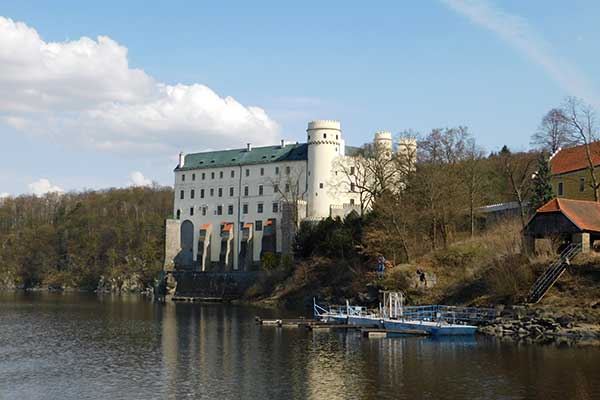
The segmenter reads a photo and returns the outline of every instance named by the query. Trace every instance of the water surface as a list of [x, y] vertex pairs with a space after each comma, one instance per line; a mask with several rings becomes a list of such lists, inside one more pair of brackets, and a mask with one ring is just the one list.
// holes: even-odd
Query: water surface
[[310, 332], [296, 328], [261, 327], [254, 324], [254, 316], [271, 317], [298, 316], [294, 313], [241, 306], [213, 304], [155, 304], [137, 296], [31, 293], [2, 293], [0, 297], [0, 399], [358, 399], [600, 399], [600, 350], [596, 347], [565, 347], [517, 344], [481, 337], [471, 339], [439, 340], [418, 337], [366, 339], [352, 332]]

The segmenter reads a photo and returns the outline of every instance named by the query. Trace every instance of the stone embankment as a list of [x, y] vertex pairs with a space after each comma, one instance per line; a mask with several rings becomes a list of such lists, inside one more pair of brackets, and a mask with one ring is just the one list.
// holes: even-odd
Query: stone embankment
[[579, 313], [575, 315], [559, 315], [536, 309], [523, 312], [505, 312], [490, 323], [479, 328], [480, 333], [506, 338], [536, 342], [543, 342], [567, 340], [600, 340], [600, 323], [596, 319], [596, 311], [600, 306], [600, 302], [588, 313]]

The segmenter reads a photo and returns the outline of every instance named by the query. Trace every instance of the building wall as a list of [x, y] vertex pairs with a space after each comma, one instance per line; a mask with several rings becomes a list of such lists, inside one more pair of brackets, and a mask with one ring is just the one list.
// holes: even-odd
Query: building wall
[[[552, 176], [552, 185], [554, 193], [557, 197], [569, 198], [570, 199], [594, 201], [594, 191], [590, 185], [591, 181], [590, 172], [587, 170], [581, 170], [570, 173]], [[600, 180], [600, 171], [597, 167], [596, 172], [597, 176]], [[559, 193], [559, 185], [562, 184], [562, 194]], [[583, 184], [581, 183], [583, 179]]]
[[[277, 219], [276, 227], [279, 232], [281, 228], [281, 203], [286, 201], [286, 184], [292, 185], [297, 182], [297, 188], [290, 187], [289, 196], [295, 190], [300, 199], [306, 192], [306, 161], [291, 161], [242, 166], [217, 168], [205, 168], [175, 172], [175, 187], [174, 216], [182, 222], [189, 220], [194, 224], [194, 247], [193, 251], [194, 261], [197, 257], [199, 230], [203, 224], [212, 224], [211, 245], [211, 262], [218, 263], [221, 247], [221, 225], [225, 223], [233, 223], [233, 240], [232, 245], [234, 270], [237, 268], [239, 251], [240, 223], [254, 223], [253, 242], [253, 261], [260, 261], [262, 229], [269, 219]], [[276, 243], [277, 250], [281, 252], [281, 240]], [[277, 212], [273, 210], [273, 203], [277, 203]], [[262, 204], [262, 212], [259, 212], [258, 204]], [[247, 205], [247, 213], [244, 213], [244, 205]], [[280, 190], [274, 190], [277, 184]], [[247, 186], [248, 194], [244, 194]], [[220, 206], [221, 214], [217, 213]], [[280, 231], [276, 236], [281, 237]], [[262, 185], [262, 194], [259, 193]], [[278, 167], [279, 173], [275, 173]]]

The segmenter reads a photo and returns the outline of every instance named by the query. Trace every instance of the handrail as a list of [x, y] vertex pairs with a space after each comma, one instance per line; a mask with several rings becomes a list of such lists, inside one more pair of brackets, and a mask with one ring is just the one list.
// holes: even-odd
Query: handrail
[[561, 252], [557, 259], [552, 262], [547, 270], [539, 276], [531, 287], [527, 300], [531, 303], [536, 303], [540, 301], [546, 293], [553, 285], [566, 269], [570, 260], [580, 252], [582, 247], [581, 244], [576, 243], [572, 243]]

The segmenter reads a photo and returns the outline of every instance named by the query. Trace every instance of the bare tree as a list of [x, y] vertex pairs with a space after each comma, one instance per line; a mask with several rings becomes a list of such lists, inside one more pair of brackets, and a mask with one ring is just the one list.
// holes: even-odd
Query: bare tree
[[537, 131], [531, 136], [531, 144], [540, 148], [539, 149], [553, 154], [561, 148], [571, 145], [573, 143], [571, 138], [570, 138], [567, 120], [563, 110], [555, 108], [553, 108], [545, 114]]
[[527, 153], [513, 154], [507, 151], [500, 154], [501, 165], [505, 176], [509, 183], [509, 187], [513, 198], [518, 203], [521, 226], [525, 227], [527, 220], [527, 211], [526, 202], [532, 188], [532, 177], [536, 163], [536, 158], [534, 153]]
[[280, 195], [281, 201], [283, 207], [289, 207], [292, 212], [292, 222], [296, 228], [299, 226], [300, 218], [298, 205], [301, 200], [304, 200], [307, 190], [304, 177], [306, 171], [302, 168], [283, 165], [280, 169], [279, 173], [273, 178], [270, 178], [269, 181], [274, 191]]
[[468, 200], [470, 227], [470, 236], [473, 237], [475, 232], [475, 213], [476, 207], [481, 200], [486, 182], [484, 172], [482, 168], [482, 161], [484, 157], [483, 149], [477, 146], [473, 138], [468, 141], [464, 160], [461, 167], [461, 175], [463, 183], [465, 187]]
[[568, 97], [563, 104], [562, 111], [565, 117], [565, 121], [571, 140], [576, 143], [585, 147], [585, 154], [591, 181], [590, 185], [593, 190], [595, 201], [600, 201], [600, 184], [595, 167], [594, 156], [598, 157], [598, 154], [593, 154], [591, 144], [598, 140], [597, 123], [595, 110], [589, 105], [577, 98], [573, 97]]

